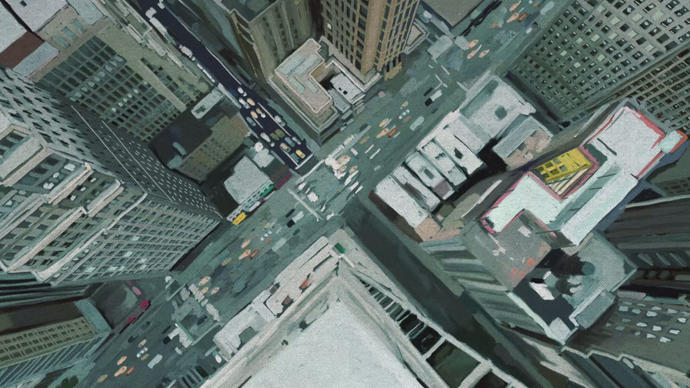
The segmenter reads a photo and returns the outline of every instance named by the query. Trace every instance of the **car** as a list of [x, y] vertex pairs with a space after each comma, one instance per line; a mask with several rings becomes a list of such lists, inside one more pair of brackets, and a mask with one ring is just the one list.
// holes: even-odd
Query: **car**
[[286, 213], [285, 217], [288, 218], [294, 213], [295, 209], [294, 208], [290, 210]]
[[392, 137], [398, 132], [398, 128], [396, 127], [392, 129], [386, 134], [387, 138], [391, 138]]
[[267, 117], [265, 113], [259, 108], [257, 108], [255, 112], [261, 116], [261, 118], [265, 118]]
[[258, 115], [255, 111], [250, 111], [250, 114], [252, 118], [256, 120], [256, 118], [257, 120], [259, 116]]
[[282, 119], [279, 115], [276, 115], [272, 118], [274, 118], [274, 121], [280, 125], [284, 124]]
[[249, 106], [246, 101], [242, 98], [239, 98], [238, 101], [243, 108], [248, 109], [249, 107]]
[[247, 104], [248, 104], [253, 107], [256, 105], [253, 99], [249, 98], [246, 99]]
[[262, 139], [268, 143], [271, 143], [271, 139], [264, 133], [260, 133], [260, 135], [259, 135]]
[[275, 140], [279, 140], [281, 138], [274, 132], [270, 134], [270, 137]]
[[302, 159], [303, 159], [307, 156], [300, 150], [296, 150], [295, 153]]
[[242, 87], [238, 87], [237, 90], [238, 94], [242, 96], [246, 96], [247, 95], [243, 88]]
[[161, 361], [163, 357], [161, 354], [156, 354], [158, 355], [154, 356], [148, 364], [148, 368], [152, 369]]
[[285, 143], [280, 143], [280, 148], [287, 152], [291, 151], [290, 150], [290, 146], [289, 148]]
[[285, 137], [284, 140], [290, 147], [295, 147], [296, 145], [289, 137]]
[[427, 106], [429, 106], [432, 102], [433, 104], [433, 100], [430, 98], [429, 98], [425, 100], [424, 104]]
[[136, 358], [139, 359], [146, 353], [148, 352], [148, 348], [146, 347], [142, 347], [136, 354]]
[[119, 366], [123, 364], [127, 359], [127, 356], [123, 356], [119, 358], [116, 364], [118, 365], [116, 366]]
[[280, 129], [275, 130], [274, 132], [277, 136], [281, 138], [284, 137], [285, 137], [285, 132]]
[[245, 120], [251, 127], [255, 127], [256, 125], [256, 123], [251, 117], [247, 116], [246, 115]]
[[141, 357], [141, 361], [145, 361], [149, 358], [150, 354], [148, 353], [145, 354]]
[[123, 374], [128, 370], [128, 367], [126, 366], [122, 366], [114, 373], [114, 377], [118, 377]]
[[383, 120], [379, 123], [379, 128], [382, 128], [388, 125], [388, 122], [389, 124], [391, 120], [387, 118]]
[[164, 337], [162, 341], [163, 343], [164, 344], [168, 344], [171, 340], [171, 338], [167, 336], [165, 337]]
[[135, 366], [131, 366], [126, 372], [126, 373], [124, 374], [129, 375], [135, 370]]
[[291, 219], [289, 220], [288, 220], [287, 224], [286, 224], [288, 228], [290, 228], [295, 225], [295, 221]]
[[428, 89], [424, 92], [424, 94], [422, 95], [426, 96], [432, 92], [434, 88], [432, 87]]

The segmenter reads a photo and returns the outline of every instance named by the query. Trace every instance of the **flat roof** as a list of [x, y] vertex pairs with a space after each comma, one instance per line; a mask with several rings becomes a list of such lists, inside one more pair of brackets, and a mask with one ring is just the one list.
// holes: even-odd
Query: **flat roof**
[[26, 30], [14, 16], [4, 6], [0, 6], [0, 52], [4, 51], [24, 34]]
[[375, 194], [402, 217], [403, 217], [410, 226], [414, 228], [418, 227], [429, 215], [392, 177], [388, 176], [377, 184], [374, 190]]
[[[589, 170], [594, 172], [588, 177], [566, 198], [561, 198], [531, 171], [526, 173], [502, 196], [493, 205], [485, 215], [487, 229], [492, 233], [499, 233], [504, 229], [518, 216], [524, 212], [531, 214], [547, 230], [558, 230], [574, 244], [579, 244], [590, 231], [611, 211], [623, 201], [628, 193], [638, 184], [639, 180], [660, 158], [664, 153], [664, 147], [669, 151], [677, 148], [686, 138], [673, 132], [668, 137], [672, 144], [665, 144], [664, 139], [667, 135], [642, 114], [624, 105], [610, 116], [579, 149], [590, 157], [594, 164]], [[598, 155], [594, 156], [586, 151], [589, 149]]]
[[550, 138], [552, 137], [552, 133], [532, 116], [520, 116], [506, 129], [507, 134], [493, 147], [493, 150], [499, 157], [506, 158], [512, 154], [527, 138], [540, 131], [544, 133]]
[[450, 27], [454, 27], [474, 10], [478, 5], [482, 3], [482, 0], [465, 0], [461, 1], [455, 0], [424, 0], [423, 4], [429, 8]]
[[37, 31], [42, 27], [59, 11], [67, 4], [65, 0], [32, 0], [28, 1], [16, 0], [7, 0], [8, 5], [12, 8], [18, 17], [21, 18], [32, 31]]
[[333, 386], [334, 382], [343, 387], [421, 387], [415, 377], [385, 344], [360, 315], [355, 313], [342, 301], [331, 302], [327, 311], [270, 359], [247, 383], [245, 387], [320, 387]]
[[243, 203], [248, 199], [262, 186], [270, 181], [267, 175], [260, 170], [248, 157], [244, 156], [237, 163], [234, 167], [232, 175], [225, 180], [224, 186], [235, 201], [239, 203]]
[[321, 47], [319, 43], [312, 39], [309, 39], [277, 67], [275, 71], [276, 75], [285, 86], [289, 87], [293, 94], [306, 104], [312, 112], [318, 113], [327, 108], [333, 102], [332, 98], [322, 86], [315, 79], [312, 74], [316, 68], [325, 63], [324, 58], [318, 53]]

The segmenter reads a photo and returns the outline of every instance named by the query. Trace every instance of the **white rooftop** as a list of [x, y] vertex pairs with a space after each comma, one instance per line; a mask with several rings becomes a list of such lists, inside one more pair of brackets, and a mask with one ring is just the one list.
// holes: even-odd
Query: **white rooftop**
[[408, 224], [415, 229], [418, 226], [428, 217], [428, 214], [392, 177], [388, 176], [376, 185], [374, 192], [380, 198], [398, 214], [405, 219]]
[[[552, 230], [558, 230], [575, 245], [579, 244], [594, 227], [611, 211], [617, 206], [638, 183], [638, 179], [650, 169], [664, 153], [662, 146], [669, 148], [662, 140], [667, 135], [640, 113], [625, 106], [611, 116], [586, 143], [605, 156], [606, 160], [600, 160], [601, 164], [591, 176], [574, 192], [564, 200], [551, 191], [532, 171], [523, 175], [509, 191], [495, 203], [486, 217], [495, 232], [500, 232], [514, 220], [522, 211], [527, 211]], [[669, 138], [676, 139], [675, 146], [679, 145], [686, 139], [672, 132]]]
[[21, 18], [32, 31], [37, 31], [42, 27], [60, 10], [67, 4], [65, 0], [7, 0], [7, 2], [17, 15], [20, 19]]
[[224, 181], [224, 186], [228, 192], [238, 204], [242, 204], [248, 199], [259, 189], [269, 181], [268, 176], [259, 169], [250, 159], [245, 156], [237, 162], [234, 167], [233, 174]]
[[26, 30], [4, 6], [0, 6], [0, 53], [6, 49], [26, 32]]
[[412, 374], [361, 318], [354, 313], [342, 302], [330, 303], [329, 309], [303, 332], [269, 360], [257, 374], [252, 377], [245, 386], [258, 388], [283, 387], [317, 388], [334, 386], [354, 388], [387, 387], [421, 387]]

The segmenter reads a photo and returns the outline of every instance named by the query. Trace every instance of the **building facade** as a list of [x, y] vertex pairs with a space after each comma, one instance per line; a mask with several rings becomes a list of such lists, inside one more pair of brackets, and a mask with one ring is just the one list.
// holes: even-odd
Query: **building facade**
[[0, 385], [8, 386], [61, 369], [69, 367], [80, 361], [88, 359], [106, 339], [110, 332], [110, 328], [105, 320], [91, 303], [85, 300], [75, 302], [61, 303], [0, 312], [0, 375]]
[[492, 361], [446, 332], [422, 313], [370, 258], [349, 231], [339, 230], [332, 235], [320, 237], [276, 277], [271, 287], [262, 292], [213, 337], [222, 356], [230, 361], [207, 380], [202, 387], [232, 386], [260, 387], [276, 385], [297, 386], [305, 383], [316, 386], [327, 386], [334, 381], [347, 386], [465, 387], [484, 386], [525, 387], [523, 383], [508, 374]]
[[194, 0], [190, 4], [206, 24], [220, 36], [226, 49], [230, 50], [234, 59], [252, 76], [260, 80], [265, 80], [270, 77], [276, 67], [293, 51], [315, 34], [310, 7], [308, 0], [288, 0], [254, 1], [230, 0], [220, 1]]
[[69, 285], [53, 287], [48, 283], [39, 281], [30, 273], [8, 273], [0, 272], [0, 309], [12, 308], [20, 306], [40, 304], [58, 301], [66, 301], [87, 298], [96, 286], [92, 284]]
[[690, 308], [687, 301], [651, 298], [642, 293], [627, 293], [618, 297], [616, 304], [589, 330], [578, 335], [568, 344], [568, 348], [586, 355], [598, 354], [620, 360], [625, 357], [649, 373], [660, 375], [677, 384], [690, 384], [690, 368], [687, 362], [687, 345], [690, 341], [690, 332], [688, 321], [690, 317]]
[[667, 196], [671, 197], [676, 196], [690, 194], [690, 152], [684, 152], [676, 162], [662, 168], [658, 171], [651, 175], [648, 181], [663, 192]]
[[77, 108], [65, 105], [11, 71], [2, 69], [0, 73], [0, 190], [0, 245], [1, 249], [0, 266], [6, 273], [31, 272], [39, 281], [87, 283], [107, 279], [154, 276], [168, 270], [218, 224], [219, 216], [194, 184], [168, 171], [145, 146], [126, 134], [80, 112]]
[[365, 83], [377, 73], [383, 73], [386, 79], [394, 77], [402, 68], [402, 53], [409, 36], [420, 0], [359, 0], [355, 1], [333, 0], [321, 1], [322, 7], [321, 16], [323, 20], [324, 35], [333, 48], [341, 55], [334, 55], [338, 60], [354, 69], [353, 73], [359, 77]]
[[[52, 11], [36, 28], [35, 34], [58, 50], [50, 61], [31, 72], [30, 78], [55, 95], [65, 98], [103, 120], [109, 125], [125, 130], [140, 140], [148, 142], [174, 119], [210, 89], [208, 81], [200, 70], [178, 52], [173, 51], [174, 47], [155, 35], [158, 33], [125, 2], [63, 2], [42, 1], [32, 2], [32, 6], [42, 3]], [[23, 8], [19, 1], [13, 8], [27, 23], [45, 13], [33, 12], [20, 12]], [[62, 3], [61, 7], [53, 8], [50, 3]]]
[[[570, 0], [551, 24], [545, 27], [541, 36], [517, 61], [509, 72], [509, 76], [524, 90], [538, 100], [560, 121], [576, 119], [589, 108], [600, 106], [602, 101], [613, 98], [612, 94], [618, 90], [636, 97], [643, 95], [654, 105], [659, 118], [682, 117], [681, 108], [672, 114], [666, 111], [676, 109], [674, 105], [662, 108], [663, 101], [654, 102], [656, 92], [647, 89], [645, 78], [639, 79], [632, 91], [627, 85], [633, 79], [659, 63], [662, 58], [678, 56], [690, 37], [690, 26], [686, 22], [688, 9], [681, 1], [669, 0], [654, 3], [631, 0], [615, 1]], [[678, 89], [684, 86], [669, 79]], [[654, 78], [655, 70], [649, 76]]]

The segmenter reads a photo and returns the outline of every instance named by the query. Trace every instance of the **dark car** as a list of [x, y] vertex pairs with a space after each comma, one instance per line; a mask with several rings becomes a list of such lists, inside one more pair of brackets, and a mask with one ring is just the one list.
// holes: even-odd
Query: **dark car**
[[426, 99], [424, 103], [425, 103], [426, 106], [428, 106], [432, 104], [433, 100], [431, 98], [427, 98], [429, 99]]

